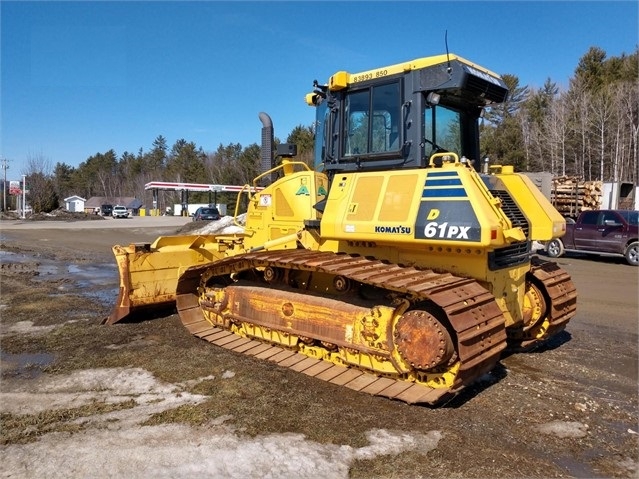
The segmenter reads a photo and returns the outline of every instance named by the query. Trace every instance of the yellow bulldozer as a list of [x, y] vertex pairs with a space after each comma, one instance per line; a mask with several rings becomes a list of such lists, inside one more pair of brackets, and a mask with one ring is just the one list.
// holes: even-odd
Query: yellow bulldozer
[[272, 121], [262, 112], [262, 173], [239, 194], [234, 217], [245, 214], [243, 233], [160, 237], [152, 243], [113, 247], [119, 271], [121, 291], [107, 324], [163, 307], [176, 307], [183, 324], [194, 335], [226, 349], [262, 358], [333, 384], [410, 403], [437, 404], [447, 400], [496, 366], [504, 350], [532, 349], [563, 329], [576, 310], [576, 291], [570, 276], [555, 264], [533, 256], [532, 243], [563, 236], [566, 221], [526, 176], [515, 173], [512, 167], [486, 164], [480, 160], [479, 123], [485, 109], [505, 101], [509, 90], [499, 75], [454, 54], [442, 54], [354, 74], [339, 70], [324, 84], [315, 82], [305, 101], [316, 109], [314, 167], [297, 160], [295, 144], [274, 145]]

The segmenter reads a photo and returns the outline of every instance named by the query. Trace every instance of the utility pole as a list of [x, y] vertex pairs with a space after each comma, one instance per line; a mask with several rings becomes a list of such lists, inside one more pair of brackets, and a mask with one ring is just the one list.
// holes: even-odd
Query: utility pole
[[22, 204], [22, 219], [26, 219], [26, 175], [22, 175], [23, 180], [22, 187], [23, 185], [22, 192], [22, 197], [23, 195]]
[[3, 206], [2, 211], [5, 212], [7, 211], [6, 204], [6, 190], [7, 192], [6, 177], [7, 179], [6, 171], [8, 168], [8, 161], [5, 157], [1, 159], [2, 164], [0, 165], [4, 170], [3, 194]]

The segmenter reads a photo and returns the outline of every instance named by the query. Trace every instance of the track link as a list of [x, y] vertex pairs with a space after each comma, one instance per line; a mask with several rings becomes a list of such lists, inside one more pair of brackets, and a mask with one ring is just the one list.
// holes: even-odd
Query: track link
[[514, 353], [530, 351], [543, 344], [550, 338], [564, 330], [568, 322], [576, 314], [577, 293], [576, 288], [569, 274], [555, 263], [532, 256], [531, 261], [531, 268], [528, 274], [528, 281], [532, 281], [543, 293], [545, 306], [545, 314], [541, 321], [529, 330], [525, 331], [519, 328], [508, 328], [508, 352]]
[[[405, 267], [359, 256], [302, 250], [280, 250], [243, 254], [205, 265], [190, 268], [180, 278], [177, 289], [177, 307], [182, 323], [193, 335], [230, 350], [273, 361], [277, 364], [328, 382], [366, 393], [400, 400], [409, 403], [437, 404], [448, 399], [495, 366], [506, 346], [505, 319], [492, 295], [474, 280], [412, 267]], [[348, 278], [353, 281], [396, 293], [408, 299], [413, 305], [428, 300], [445, 312], [448, 321], [455, 334], [455, 348], [460, 365], [452, 387], [435, 388], [403, 379], [383, 376], [353, 367], [347, 367], [307, 356], [281, 346], [243, 337], [209, 323], [203, 315], [198, 291], [202, 278], [222, 278], [248, 270], [270, 267], [325, 273]]]
[[541, 259], [537, 257], [532, 257], [530, 274], [542, 285], [550, 303], [548, 306], [548, 320], [549, 322], [544, 339], [546, 339], [562, 331], [570, 320], [576, 313], [577, 295], [577, 290], [569, 274], [554, 262]]

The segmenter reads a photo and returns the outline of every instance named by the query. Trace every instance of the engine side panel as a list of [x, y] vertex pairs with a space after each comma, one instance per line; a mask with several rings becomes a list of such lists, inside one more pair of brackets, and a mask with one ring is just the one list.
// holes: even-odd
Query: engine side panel
[[494, 205], [486, 190], [479, 186], [473, 179], [474, 172], [460, 164], [445, 168], [437, 168], [335, 175], [321, 224], [321, 236], [325, 239], [356, 241], [374, 241], [380, 244], [390, 243], [421, 249], [426, 244], [444, 244], [448, 246], [494, 248], [504, 245], [507, 241], [502, 232], [510, 228], [508, 220]]
[[484, 176], [484, 180], [491, 190], [506, 189], [525, 216], [530, 226], [530, 240], [544, 241], [563, 236], [566, 230], [566, 223], [564, 218], [552, 205], [549, 201], [527, 176], [513, 173], [512, 167], [501, 167], [501, 171], [497, 174]]

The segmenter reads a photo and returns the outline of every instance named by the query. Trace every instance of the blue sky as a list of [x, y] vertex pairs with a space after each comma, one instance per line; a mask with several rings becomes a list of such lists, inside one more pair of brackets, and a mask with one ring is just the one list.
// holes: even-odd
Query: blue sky
[[450, 51], [500, 74], [518, 75], [521, 84], [539, 89], [547, 78], [565, 87], [579, 61], [592, 45], [602, 48], [609, 57], [632, 53], [638, 45], [638, 1], [527, 2], [523, 1], [455, 2], [416, 1], [396, 2], [263, 1], [135, 2], [14, 2], [0, 1], [1, 105], [0, 156], [10, 161], [6, 179], [19, 179], [31, 160], [44, 161], [52, 167], [59, 161], [75, 167], [92, 155], [114, 149], [116, 153], [148, 151], [157, 135], [165, 136], [169, 147], [182, 138], [212, 152], [221, 144], [238, 143], [247, 146], [260, 141], [259, 111], [267, 112], [273, 119], [276, 134], [283, 142], [294, 126], [312, 124], [315, 111], [304, 103], [304, 95], [311, 91], [314, 78], [323, 83], [337, 70], [356, 72], [445, 52], [445, 32]]

